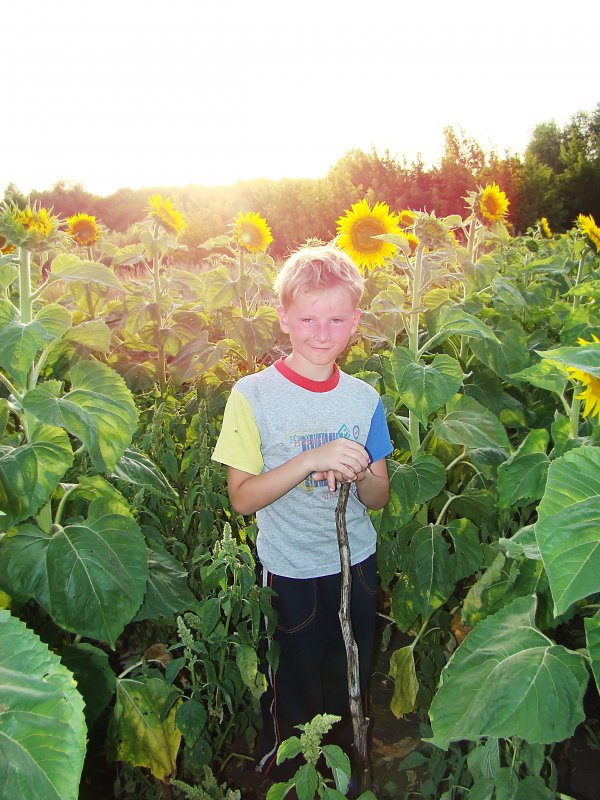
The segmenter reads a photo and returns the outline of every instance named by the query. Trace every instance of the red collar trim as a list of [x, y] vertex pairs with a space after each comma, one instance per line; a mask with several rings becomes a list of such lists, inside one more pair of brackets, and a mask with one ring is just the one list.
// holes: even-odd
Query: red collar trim
[[340, 377], [339, 369], [335, 363], [333, 365], [333, 373], [326, 381], [317, 381], [305, 377], [290, 368], [285, 362], [285, 355], [274, 363], [274, 367], [289, 381], [309, 391], [320, 393], [330, 391], [338, 385]]

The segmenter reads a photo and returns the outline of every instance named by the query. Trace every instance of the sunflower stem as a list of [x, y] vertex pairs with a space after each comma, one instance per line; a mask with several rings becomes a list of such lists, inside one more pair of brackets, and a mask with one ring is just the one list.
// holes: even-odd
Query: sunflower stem
[[574, 390], [570, 412], [570, 434], [571, 438], [577, 438], [579, 434], [579, 417], [581, 402], [575, 394], [575, 391], [578, 391], [581, 386], [579, 386], [578, 389]]
[[20, 313], [21, 323], [26, 324], [32, 322], [32, 313], [33, 303], [31, 285], [30, 252], [21, 246], [19, 256], [19, 285], [20, 307]]
[[[587, 255], [587, 251], [585, 249], [579, 260], [578, 269], [575, 281], [575, 286], [578, 286], [580, 284], [583, 274], [584, 263]], [[573, 298], [573, 310], [577, 310], [579, 306], [581, 299], [580, 295]]]
[[[419, 315], [418, 310], [421, 304], [422, 285], [423, 256], [424, 246], [420, 242], [416, 249], [415, 257], [412, 292], [411, 312], [409, 328], [408, 327], [409, 350], [417, 359], [419, 354]], [[413, 460], [417, 458], [420, 448], [420, 442], [419, 421], [413, 411], [409, 409], [409, 439], [411, 454]]]
[[166, 367], [164, 345], [161, 330], [162, 325], [160, 309], [161, 290], [160, 277], [160, 256], [157, 250], [156, 234], [153, 240], [152, 267], [152, 273], [154, 288], [154, 296], [155, 310], [156, 340], [158, 363], [158, 371], [160, 396], [164, 397], [166, 389]]
[[245, 253], [243, 247], [240, 247], [239, 253], [240, 253], [239, 265], [240, 269], [239, 271], [240, 291], [240, 304], [243, 317], [248, 317], [248, 310], [245, 291], [243, 286], [244, 282], [243, 280], [245, 273]]

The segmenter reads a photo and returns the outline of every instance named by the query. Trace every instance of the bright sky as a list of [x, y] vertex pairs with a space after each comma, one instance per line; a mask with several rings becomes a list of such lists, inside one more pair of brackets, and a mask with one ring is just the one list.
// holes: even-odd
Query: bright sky
[[351, 148], [389, 150], [394, 157], [414, 160], [419, 152], [426, 163], [436, 163], [443, 153], [443, 127], [450, 125], [478, 141], [487, 150], [522, 152], [536, 124], [554, 119], [562, 127], [578, 110], [593, 111], [600, 98], [598, 83], [600, 60], [593, 33], [600, 28], [600, 2], [583, 0], [572, 6], [540, 0], [505, 0], [501, 3], [439, 0], [361, 0], [104, 0], [92, 3], [81, 0], [3, 2], [2, 13], [2, 120], [0, 124], [0, 196], [11, 180], [23, 191], [50, 188], [59, 179], [82, 183], [87, 190], [106, 195], [121, 187], [232, 183], [241, 178], [322, 177]]

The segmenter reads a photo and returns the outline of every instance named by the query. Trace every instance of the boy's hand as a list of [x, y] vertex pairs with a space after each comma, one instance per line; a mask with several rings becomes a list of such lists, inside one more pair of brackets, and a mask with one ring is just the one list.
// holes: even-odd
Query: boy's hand
[[370, 462], [369, 457], [364, 447], [358, 443], [344, 438], [340, 438], [309, 451], [314, 473], [313, 478], [317, 480], [327, 480], [329, 489], [334, 491], [336, 482], [352, 482], [364, 479], [366, 470]]

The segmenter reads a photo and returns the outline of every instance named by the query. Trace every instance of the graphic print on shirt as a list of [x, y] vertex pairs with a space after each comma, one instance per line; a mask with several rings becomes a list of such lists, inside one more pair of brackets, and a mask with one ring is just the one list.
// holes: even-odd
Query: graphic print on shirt
[[[353, 437], [358, 440], [360, 429], [358, 425], [354, 425], [351, 434], [350, 429], [344, 422], [337, 432], [327, 432], [292, 434], [290, 440], [294, 447], [298, 448], [303, 452], [323, 445], [340, 438], [349, 439]], [[299, 485], [304, 491], [311, 492], [316, 488], [322, 488], [327, 487], [327, 480], [318, 481], [314, 481], [311, 474]], [[333, 499], [337, 498], [337, 490], [334, 492], [329, 492], [322, 496], [325, 499]], [[354, 483], [351, 488], [355, 491]]]

